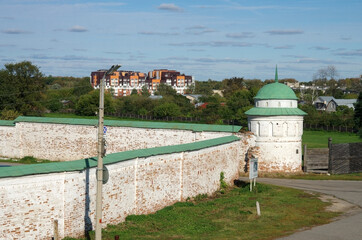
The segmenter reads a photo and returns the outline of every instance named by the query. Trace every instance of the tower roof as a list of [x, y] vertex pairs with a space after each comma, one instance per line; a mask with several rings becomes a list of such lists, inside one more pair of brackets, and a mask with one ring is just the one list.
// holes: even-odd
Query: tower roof
[[259, 99], [261, 100], [266, 99], [264, 100], [271, 99], [285, 99], [296, 100], [298, 99], [292, 89], [286, 85], [278, 82], [278, 72], [277, 67], [276, 65], [275, 74], [275, 82], [270, 84], [268, 84], [261, 88], [258, 92], [254, 99]]
[[255, 99], [263, 100], [263, 99], [267, 100], [268, 99], [285, 99], [296, 100], [298, 99], [292, 89], [286, 85], [277, 82], [273, 82], [275, 83], [268, 84], [263, 87], [259, 90], [257, 94], [254, 98]]

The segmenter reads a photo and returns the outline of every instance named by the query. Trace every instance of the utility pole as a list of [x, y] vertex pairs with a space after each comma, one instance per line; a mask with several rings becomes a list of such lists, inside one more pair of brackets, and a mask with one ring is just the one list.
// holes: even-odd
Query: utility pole
[[100, 91], [99, 108], [98, 133], [98, 146], [97, 144], [98, 151], [98, 159], [96, 173], [97, 182], [96, 205], [96, 226], [95, 233], [96, 240], [101, 240], [102, 228], [102, 195], [103, 173], [103, 156], [104, 148], [103, 144], [104, 144], [103, 138], [104, 116], [104, 90], [105, 80], [108, 75], [110, 75], [120, 67], [120, 65], [113, 65], [110, 69], [105, 72], [100, 82]]

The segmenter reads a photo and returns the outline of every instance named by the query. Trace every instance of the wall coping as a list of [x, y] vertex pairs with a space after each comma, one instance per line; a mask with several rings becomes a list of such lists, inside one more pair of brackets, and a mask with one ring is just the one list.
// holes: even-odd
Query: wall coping
[[0, 126], [9, 126], [14, 127], [15, 126], [15, 122], [12, 120], [0, 120]]
[[[104, 126], [117, 127], [127, 127], [140, 128], [163, 129], [169, 129], [188, 130], [196, 132], [232, 132], [230, 133], [237, 132], [243, 127], [234, 125], [217, 125], [205, 124], [183, 123], [170, 123], [162, 122], [140, 121], [111, 120], [104, 120]], [[14, 120], [14, 123], [23, 122], [45, 123], [58, 124], [81, 125], [85, 125], [98, 126], [98, 119], [64, 118], [58, 118], [36, 117], [20, 116]]]

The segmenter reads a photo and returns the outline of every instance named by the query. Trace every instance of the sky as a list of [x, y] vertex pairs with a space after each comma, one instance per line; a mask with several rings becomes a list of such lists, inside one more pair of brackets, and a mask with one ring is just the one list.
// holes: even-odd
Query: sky
[[121, 70], [146, 72], [162, 68], [173, 69], [192, 76], [197, 80], [220, 80], [233, 77], [243, 77], [247, 79], [273, 79], [276, 64], [278, 68], [279, 78], [294, 78], [299, 81], [311, 81], [317, 71], [330, 65], [335, 66], [339, 74], [339, 78], [358, 77], [362, 74], [362, 0], [250, 0], [246, 1], [212, 0], [181, 0], [177, 1], [139, 0], [108, 1], [76, 0], [0, 0], [0, 68], [9, 63], [29, 61], [38, 66], [44, 75], [84, 77], [99, 69], [107, 69], [114, 64], [122, 64]]

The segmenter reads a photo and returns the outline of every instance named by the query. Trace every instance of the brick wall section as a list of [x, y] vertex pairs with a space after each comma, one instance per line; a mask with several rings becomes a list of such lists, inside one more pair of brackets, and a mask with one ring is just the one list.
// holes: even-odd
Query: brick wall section
[[[220, 172], [225, 172], [225, 181], [231, 184], [237, 178], [240, 171], [239, 167], [245, 165], [244, 159], [249, 148], [255, 144], [255, 139], [250, 135], [239, 135], [243, 140], [190, 152], [176, 153], [129, 160], [107, 165], [110, 175], [108, 183], [103, 186], [103, 217], [104, 227], [108, 224], [115, 224], [123, 221], [128, 214], [148, 214], [174, 203], [204, 193], [211, 194], [219, 188]], [[70, 236], [74, 237], [83, 235], [85, 230], [94, 229], [96, 185], [95, 167], [81, 172], [72, 172], [48, 174], [13, 178], [5, 178], [0, 180], [0, 224], [1, 228], [0, 239], [50, 239], [53, 235], [53, 219], [59, 220], [59, 233], [61, 237]]]
[[[0, 134], [7, 137], [1, 140], [0, 151], [0, 156], [6, 157], [19, 158], [27, 156], [31, 156], [42, 159], [61, 161], [75, 160], [90, 157], [97, 156], [97, 128], [93, 126], [81, 125], [58, 124], [23, 122], [18, 122], [15, 127], [6, 127], [0, 126]], [[221, 132], [194, 132], [185, 130], [163, 129], [131, 128], [129, 127], [108, 127], [107, 136], [107, 153], [112, 153], [130, 150], [180, 144], [232, 135], [231, 133]]]

